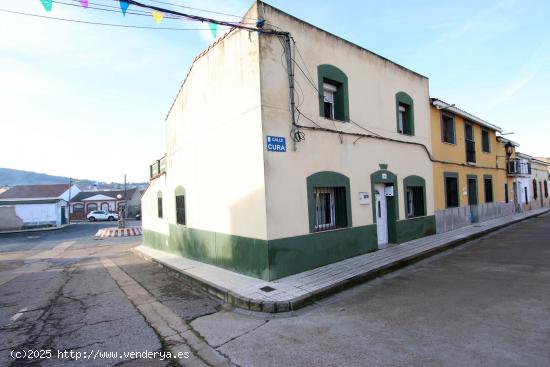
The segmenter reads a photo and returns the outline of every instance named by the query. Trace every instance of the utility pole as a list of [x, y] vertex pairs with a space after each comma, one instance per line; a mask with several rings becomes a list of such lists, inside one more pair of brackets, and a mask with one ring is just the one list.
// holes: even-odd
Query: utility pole
[[128, 209], [127, 204], [127, 189], [126, 174], [124, 174], [124, 207], [125, 209], [124, 214], [125, 218], [123, 219], [127, 219], [127, 213]]
[[73, 178], [69, 177], [69, 189], [68, 206], [68, 224], [70, 224], [70, 220], [71, 208], [70, 203], [71, 205], [71, 195], [72, 179]]

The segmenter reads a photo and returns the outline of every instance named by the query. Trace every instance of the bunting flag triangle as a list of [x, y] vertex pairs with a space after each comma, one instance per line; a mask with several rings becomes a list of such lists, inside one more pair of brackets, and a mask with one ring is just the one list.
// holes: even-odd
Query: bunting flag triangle
[[48, 12], [52, 10], [52, 0], [40, 0], [42, 4], [46, 11], [48, 11]]
[[218, 25], [215, 23], [209, 23], [209, 27], [214, 38], [218, 37], [217, 36]]
[[153, 11], [152, 14], [152, 16], [157, 24], [161, 24], [159, 23], [163, 20], [164, 14], [161, 12], [157, 11]]
[[88, 0], [80, 0], [80, 3], [82, 7], [87, 8], [88, 8]]
[[120, 1], [120, 7], [123, 14], [124, 15], [125, 15], [127, 10], [129, 6], [129, 3], [127, 1], [121, 0]]

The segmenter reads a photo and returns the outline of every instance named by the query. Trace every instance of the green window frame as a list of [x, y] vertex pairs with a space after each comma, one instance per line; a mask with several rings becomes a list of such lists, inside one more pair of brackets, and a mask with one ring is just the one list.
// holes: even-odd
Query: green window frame
[[186, 209], [185, 190], [183, 187], [179, 186], [175, 189], [175, 199], [176, 219], [176, 223], [180, 225], [186, 225], [186, 220], [187, 218], [186, 213]]
[[481, 129], [482, 139], [482, 151], [486, 153], [490, 153], [490, 133], [489, 131], [485, 129]]
[[426, 216], [426, 196], [425, 179], [419, 176], [415, 175], [410, 175], [403, 179], [405, 211], [406, 218], [411, 218], [423, 216]]
[[327, 64], [317, 66], [318, 79], [319, 105], [319, 113], [321, 117], [325, 117], [325, 106], [324, 87], [325, 83], [335, 87], [336, 91], [333, 93], [334, 97], [334, 119], [340, 121], [349, 122], [349, 104], [348, 77], [344, 72], [335, 66]]
[[494, 201], [493, 182], [493, 180], [492, 175], [484, 175], [484, 189], [485, 201], [486, 203], [490, 203]]
[[[476, 175], [468, 175], [466, 176], [467, 180], [466, 183], [468, 198], [468, 205], [478, 205], [479, 203], [479, 197], [478, 180], [478, 176]], [[470, 187], [470, 182], [474, 183], [473, 187]]]
[[450, 144], [456, 144], [455, 121], [454, 115], [443, 113], [441, 115], [441, 136], [442, 142]]
[[162, 191], [158, 191], [157, 196], [157, 210], [158, 218], [163, 218], [163, 204]]
[[452, 172], [444, 172], [444, 188], [445, 200], [446, 208], [452, 208], [460, 206], [460, 191], [459, 178], [458, 173]]
[[[307, 189], [308, 206], [309, 228], [311, 233], [322, 232], [325, 228], [332, 229], [350, 227], [352, 226], [351, 199], [350, 192], [350, 182], [348, 177], [340, 173], [329, 171], [321, 171], [313, 174], [307, 177], [306, 181]], [[318, 215], [318, 211], [315, 204], [319, 202], [319, 194], [328, 192], [330, 191], [334, 192], [334, 225], [325, 227], [323, 225], [319, 226]]]
[[396, 116], [397, 132], [406, 135], [414, 136], [415, 129], [414, 128], [414, 106], [413, 99], [406, 93], [402, 91], [395, 94], [396, 106]]

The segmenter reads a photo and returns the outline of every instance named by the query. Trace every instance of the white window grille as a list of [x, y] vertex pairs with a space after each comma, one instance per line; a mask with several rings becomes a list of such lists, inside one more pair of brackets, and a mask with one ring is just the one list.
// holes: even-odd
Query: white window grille
[[335, 218], [335, 189], [328, 187], [315, 187], [314, 190], [315, 216], [315, 230], [318, 231], [324, 230], [331, 229], [336, 227]]
[[399, 104], [398, 111], [398, 132], [402, 134], [404, 131], [404, 124], [406, 109], [404, 106], [400, 105]]

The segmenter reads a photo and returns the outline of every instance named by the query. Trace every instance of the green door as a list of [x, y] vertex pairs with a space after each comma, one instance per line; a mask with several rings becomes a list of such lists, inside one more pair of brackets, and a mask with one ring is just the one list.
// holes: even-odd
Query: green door
[[66, 224], [67, 220], [66, 221], [65, 208], [64, 206], [62, 207], [61, 208], [61, 224]]
[[468, 203], [470, 207], [470, 215], [472, 223], [477, 223], [479, 219], [478, 218], [478, 208], [477, 204], [478, 204], [477, 181], [477, 177], [473, 176], [468, 176], [467, 181], [468, 199]]

